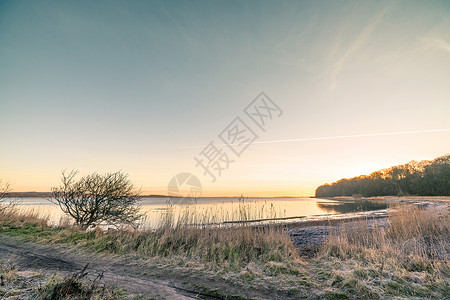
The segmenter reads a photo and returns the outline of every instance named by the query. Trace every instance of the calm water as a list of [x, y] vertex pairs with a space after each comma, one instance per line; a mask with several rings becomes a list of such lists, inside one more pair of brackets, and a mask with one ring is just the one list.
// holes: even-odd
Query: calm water
[[[337, 201], [324, 199], [302, 198], [246, 198], [244, 202], [236, 198], [199, 198], [196, 203], [181, 202], [175, 198], [160, 197], [162, 198], [143, 198], [140, 202], [142, 212], [146, 214], [145, 224], [150, 227], [155, 227], [170, 214], [175, 219], [183, 219], [194, 224], [216, 224], [221, 223], [232, 224], [240, 220], [257, 223], [270, 221], [283, 222], [305, 219], [312, 219], [327, 215], [331, 216], [339, 214], [386, 209], [388, 203], [380, 201], [357, 200], [353, 201]], [[47, 215], [52, 223], [57, 223], [64, 215], [58, 206], [53, 204], [44, 198], [22, 198], [20, 208], [24, 210], [35, 210], [42, 214]]]

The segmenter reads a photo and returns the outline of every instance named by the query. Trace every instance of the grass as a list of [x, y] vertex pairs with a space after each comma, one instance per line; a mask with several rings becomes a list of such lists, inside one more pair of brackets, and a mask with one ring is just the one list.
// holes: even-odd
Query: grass
[[[176, 222], [168, 216], [157, 230], [126, 230], [102, 231], [98, 229], [88, 232], [69, 226], [66, 221], [62, 226], [49, 227], [47, 218], [41, 218], [32, 212], [27, 215], [22, 212], [11, 210], [0, 215], [0, 232], [38, 242], [68, 244], [101, 253], [111, 253], [121, 255], [130, 255], [150, 263], [152, 258], [182, 274], [198, 273], [205, 277], [220, 278], [239, 287], [258, 289], [273, 297], [288, 298], [315, 297], [325, 299], [376, 299], [400, 297], [445, 299], [450, 297], [449, 275], [450, 271], [448, 258], [450, 230], [450, 223], [447, 207], [420, 209], [410, 205], [397, 208], [390, 213], [386, 226], [373, 220], [363, 220], [347, 225], [338, 226], [330, 232], [328, 240], [314, 257], [305, 258], [300, 256], [285, 229], [281, 227], [251, 227], [244, 223], [231, 228], [186, 225], [182, 218]], [[209, 288], [216, 294], [226, 295], [225, 291]], [[245, 211], [246, 218], [252, 218]]]
[[108, 300], [123, 300], [127, 299], [140, 300], [149, 299], [127, 293], [123, 289], [107, 287], [101, 284], [100, 276], [93, 280], [86, 279], [86, 268], [80, 272], [73, 273], [65, 276], [44, 274], [39, 272], [19, 271], [14, 265], [7, 261], [1, 259], [0, 264], [0, 299], [21, 299], [44, 300], [69, 299], [90, 299], [95, 300], [99, 299]]
[[[192, 226], [195, 216], [189, 211], [184, 212], [176, 221], [171, 215], [167, 215], [156, 230], [138, 230], [128, 229], [104, 231], [100, 229], [86, 232], [69, 225], [65, 221], [64, 226], [49, 226], [48, 216], [40, 217], [38, 213], [34, 211], [24, 212], [16, 209], [12, 209], [0, 216], [0, 230], [14, 236], [22, 236], [29, 240], [39, 242], [71, 244], [99, 252], [118, 254], [133, 254], [148, 257], [181, 257], [186, 260], [202, 262], [228, 269], [239, 270], [252, 262], [264, 263], [269, 262], [301, 261], [296, 248], [283, 228], [259, 227], [251, 227], [243, 223], [238, 226], [224, 228], [201, 225], [213, 219], [207, 215], [204, 220], [195, 220], [196, 226]], [[243, 220], [255, 218], [248, 210], [251, 206], [244, 204], [238, 212]]]
[[12, 298], [19, 299], [25, 296], [30, 296], [29, 288], [32, 286], [37, 286], [45, 281], [45, 276], [41, 274], [36, 272], [22, 272], [18, 271], [16, 267], [12, 264], [2, 259], [0, 262], [0, 299], [8, 299]]
[[333, 287], [332, 292], [344, 292], [362, 298], [409, 297], [446, 298], [450, 296], [449, 277], [450, 273], [448, 257], [449, 257], [450, 222], [447, 208], [443, 209], [421, 209], [410, 206], [399, 207], [391, 213], [386, 227], [376, 225], [369, 229], [366, 222], [361, 222], [353, 226], [343, 227], [330, 233], [330, 237], [315, 261], [320, 265], [334, 269], [334, 277], [327, 280]]
[[147, 298], [130, 294], [118, 288], [107, 287], [101, 284], [102, 275], [97, 276], [94, 280], [87, 279], [87, 265], [83, 270], [64, 276], [53, 275], [45, 284], [33, 289], [31, 293], [30, 298], [34, 300], [49, 300], [64, 299], [95, 300], [123, 300], [127, 299], [136, 300], [151, 300], [154, 298]]

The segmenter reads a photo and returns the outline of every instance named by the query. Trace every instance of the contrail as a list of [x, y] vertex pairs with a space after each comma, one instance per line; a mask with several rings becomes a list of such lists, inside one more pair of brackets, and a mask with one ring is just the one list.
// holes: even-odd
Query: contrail
[[[254, 142], [251, 144], [264, 144], [275, 143], [296, 142], [305, 141], [326, 140], [337, 139], [352, 138], [363, 137], [384, 136], [395, 135], [414, 134], [450, 131], [450, 129], [432, 129], [428, 130], [406, 131], [395, 132], [381, 133], [366, 134], [348, 135], [335, 136], [306, 138], [288, 139], [273, 140], [265, 141]], [[180, 147], [184, 149], [203, 148], [207, 146], [206, 145], [202, 146], [192, 146]], [[214, 146], [224, 146], [227, 144], [218, 144]], [[232, 145], [238, 145], [236, 144], [229, 144]]]

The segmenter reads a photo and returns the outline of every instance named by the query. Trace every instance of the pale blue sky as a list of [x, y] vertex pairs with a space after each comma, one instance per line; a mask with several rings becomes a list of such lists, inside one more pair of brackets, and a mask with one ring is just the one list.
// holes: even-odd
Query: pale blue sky
[[209, 184], [192, 159], [200, 149], [184, 149], [185, 146], [205, 145], [215, 138], [259, 92], [264, 91], [285, 111], [284, 115], [273, 123], [260, 140], [284, 139], [430, 129], [450, 128], [450, 2], [446, 1], [6, 1], [0, 1], [0, 177], [10, 180], [17, 190], [47, 190], [57, 183], [59, 170], [66, 168], [85, 172], [124, 170], [144, 190], [152, 192], [163, 191], [171, 176], [183, 171], [196, 172], [211, 194], [278, 194], [301, 195], [313, 194], [314, 188], [324, 182], [406, 162], [412, 159], [429, 159], [449, 152], [449, 132], [386, 137], [260, 145], [253, 145], [216, 184]]

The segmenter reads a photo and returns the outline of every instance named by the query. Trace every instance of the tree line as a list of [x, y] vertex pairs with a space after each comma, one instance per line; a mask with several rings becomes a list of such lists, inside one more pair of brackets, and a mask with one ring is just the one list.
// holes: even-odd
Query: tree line
[[405, 164], [392, 167], [373, 172], [369, 175], [363, 175], [347, 179], [342, 179], [333, 183], [321, 185], [316, 189], [315, 196], [320, 197], [352, 196], [356, 194], [367, 197], [372, 196], [387, 196], [391, 195], [396, 196], [408, 195], [429, 196], [450, 196], [450, 153], [432, 160], [414, 161]]

